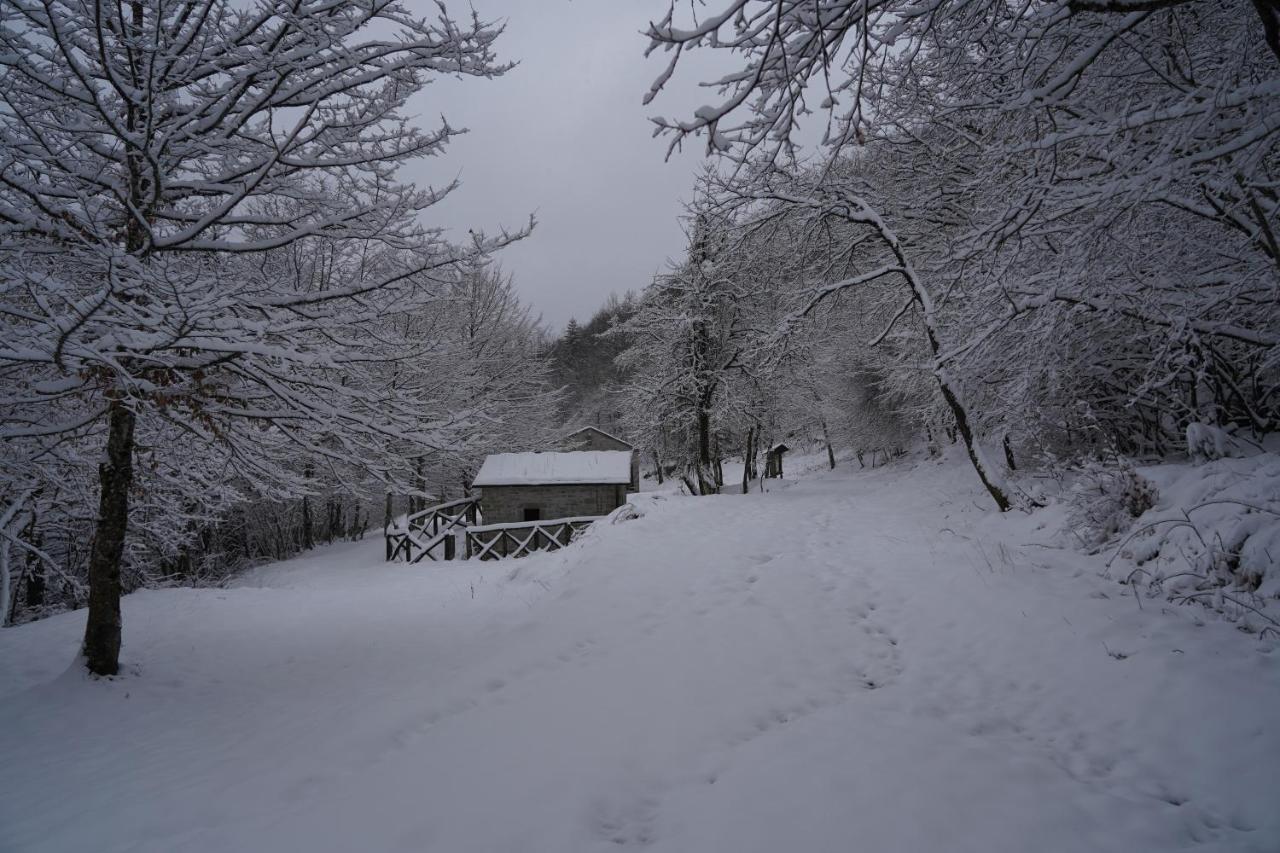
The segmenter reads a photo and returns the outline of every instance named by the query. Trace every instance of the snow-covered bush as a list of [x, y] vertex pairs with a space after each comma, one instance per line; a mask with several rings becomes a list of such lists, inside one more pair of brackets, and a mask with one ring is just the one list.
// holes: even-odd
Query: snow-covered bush
[[1069, 492], [1069, 528], [1079, 543], [1093, 550], [1129, 529], [1136, 519], [1152, 508], [1158, 500], [1158, 491], [1154, 484], [1141, 475], [1127, 459], [1091, 460], [1083, 465], [1078, 479]]
[[1245, 459], [1221, 459], [1201, 465], [1168, 465], [1154, 470], [1153, 475], [1161, 477], [1163, 499], [1136, 522], [1132, 535], [1120, 544], [1111, 562], [1112, 572], [1127, 582], [1144, 586], [1148, 597], [1162, 596], [1176, 603], [1200, 603], [1239, 623], [1242, 629], [1280, 632], [1277, 611], [1280, 605], [1280, 454], [1261, 454]]
[[1226, 429], [1208, 424], [1193, 422], [1186, 427], [1186, 440], [1188, 456], [1194, 461], [1203, 462], [1230, 457], [1249, 455], [1246, 446]]

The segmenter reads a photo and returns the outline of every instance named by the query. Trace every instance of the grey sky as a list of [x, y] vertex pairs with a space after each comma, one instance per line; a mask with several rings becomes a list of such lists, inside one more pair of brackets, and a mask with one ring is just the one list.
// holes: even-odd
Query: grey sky
[[[677, 219], [704, 156], [700, 147], [688, 148], [665, 163], [666, 140], [651, 138], [650, 114], [688, 114], [700, 103], [692, 66], [676, 78], [673, 91], [646, 107], [640, 101], [662, 66], [659, 55], [645, 60], [642, 30], [649, 19], [663, 12], [663, 3], [652, 0], [472, 0], [483, 19], [507, 18], [507, 30], [496, 46], [501, 57], [521, 64], [498, 80], [437, 81], [411, 104], [424, 125], [434, 124], [443, 113], [453, 125], [472, 131], [456, 140], [443, 159], [415, 166], [406, 174], [420, 181], [460, 176], [463, 184], [454, 196], [431, 212], [431, 222], [453, 228], [519, 226], [532, 211], [539, 221], [533, 236], [499, 255], [504, 268], [514, 274], [521, 297], [555, 329], [572, 317], [587, 319], [611, 293], [642, 288], [669, 257], [679, 256], [685, 241]], [[466, 5], [450, 0], [453, 15], [466, 15]]]

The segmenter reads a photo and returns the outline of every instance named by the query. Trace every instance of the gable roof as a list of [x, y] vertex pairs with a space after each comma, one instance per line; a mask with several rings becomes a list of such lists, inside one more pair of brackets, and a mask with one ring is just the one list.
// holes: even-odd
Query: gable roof
[[534, 452], [494, 454], [486, 457], [472, 484], [477, 487], [512, 485], [577, 484], [629, 484], [631, 480], [631, 451], [566, 451], [562, 452]]
[[625, 445], [634, 449], [635, 446], [630, 442], [615, 435], [609, 433], [595, 426], [585, 426], [571, 432], [564, 436], [565, 440], [569, 439], [588, 431], [594, 432]]

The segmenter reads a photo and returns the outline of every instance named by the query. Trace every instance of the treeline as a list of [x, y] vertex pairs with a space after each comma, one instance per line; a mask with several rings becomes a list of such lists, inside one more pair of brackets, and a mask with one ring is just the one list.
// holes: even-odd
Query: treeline
[[528, 230], [451, 237], [432, 217], [457, 184], [421, 188], [398, 178], [401, 165], [442, 153], [458, 132], [451, 125], [419, 129], [406, 116], [406, 102], [437, 74], [497, 77], [511, 68], [493, 53], [501, 29], [471, 15], [456, 21], [440, 3], [424, 18], [404, 3], [138, 2], [90, 9], [70, 0], [16, 0], [0, 5], [0, 149], [5, 165], [0, 194], [0, 621], [21, 620], [88, 603], [85, 662], [98, 675], [117, 672], [121, 637], [120, 594], [142, 585], [216, 582], [246, 563], [285, 556], [323, 541], [355, 537], [413, 506], [460, 493], [480, 455], [495, 447], [537, 440], [555, 422], [557, 402], [544, 335], [491, 257]]
[[[686, 258], [641, 295], [619, 363], [630, 371], [624, 420], [630, 432], [684, 467], [696, 492], [719, 489], [715, 463], [727, 446], [751, 456], [763, 444], [794, 433], [839, 439], [865, 451], [957, 439], [1001, 510], [1037, 499], [1012, 476], [1017, 469], [1102, 456], [1153, 458], [1186, 450], [1188, 436], [1227, 435], [1218, 445], [1258, 444], [1280, 424], [1280, 146], [1280, 43], [1271, 13], [1220, 0], [1151, 4], [881, 3], [872, 15], [861, 5], [758, 2], [682, 20], [678, 3], [648, 31], [652, 51], [669, 59], [650, 96], [675, 83], [681, 58], [694, 50], [724, 51], [738, 69], [717, 83], [722, 99], [689, 118], [657, 120], [674, 147], [700, 134], [721, 163], [703, 178], [686, 220], [691, 237]], [[816, 112], [826, 119], [825, 156], [800, 161], [794, 143], [800, 123]]]
[[630, 373], [616, 358], [628, 347], [628, 339], [620, 327], [634, 315], [638, 307], [635, 295], [630, 293], [621, 296], [613, 295], [584, 324], [571, 317], [562, 334], [555, 340], [549, 352], [553, 364], [552, 373], [556, 385], [562, 392], [559, 411], [562, 423], [577, 426], [594, 426], [612, 432], [622, 431], [624, 402], [620, 392]]
[[[361, 350], [378, 368], [368, 373], [351, 365], [321, 373], [315, 384], [334, 393], [316, 398], [314, 406], [342, 405], [346, 387], [386, 408], [384, 422], [375, 410], [367, 414], [369, 428], [352, 435], [334, 423], [339, 412], [304, 414], [285, 408], [259, 414], [253, 427], [239, 432], [182, 409], [189, 401], [168, 400], [155, 421], [136, 425], [128, 537], [120, 568], [123, 593], [142, 587], [216, 584], [255, 563], [286, 558], [321, 544], [360, 538], [402, 514], [463, 495], [485, 453], [547, 442], [560, 421], [546, 334], [515, 295], [511, 279], [492, 264], [439, 277], [428, 296], [407, 312], [391, 306], [376, 321], [351, 325], [334, 316], [331, 333], [369, 337]], [[8, 493], [9, 529], [20, 545], [10, 543], [8, 621], [24, 621], [87, 604], [90, 545], [94, 538], [102, 426], [94, 424], [41, 442], [9, 442], [10, 449], [26, 448], [27, 456], [9, 455], [5, 471], [24, 491]]]

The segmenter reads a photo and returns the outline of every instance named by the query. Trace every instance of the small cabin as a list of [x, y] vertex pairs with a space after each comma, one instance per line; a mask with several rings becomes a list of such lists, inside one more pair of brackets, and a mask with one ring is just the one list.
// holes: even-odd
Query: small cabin
[[783, 455], [791, 449], [784, 443], [777, 443], [766, 450], [766, 467], [765, 478], [779, 478], [783, 476]]
[[638, 492], [640, 479], [639, 462], [639, 454], [635, 446], [623, 439], [592, 426], [587, 426], [576, 430], [563, 437], [559, 443], [563, 450], [572, 451], [628, 451], [632, 454], [630, 488], [632, 492]]
[[494, 454], [486, 457], [472, 484], [479, 494], [485, 524], [490, 525], [605, 515], [624, 504], [632, 485], [634, 452], [626, 450], [575, 450], [558, 452], [531, 452]]

